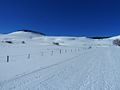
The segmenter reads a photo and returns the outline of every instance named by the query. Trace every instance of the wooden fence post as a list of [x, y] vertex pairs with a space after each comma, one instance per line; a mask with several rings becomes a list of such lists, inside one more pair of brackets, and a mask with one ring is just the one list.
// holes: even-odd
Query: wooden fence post
[[30, 59], [30, 54], [28, 54], [28, 59]]
[[62, 51], [61, 50], [60, 48], [60, 55]]
[[53, 55], [53, 51], [51, 51], [51, 57]]
[[67, 50], [65, 48], [65, 53], [67, 53]]
[[9, 56], [7, 56], [7, 62], [9, 62]]

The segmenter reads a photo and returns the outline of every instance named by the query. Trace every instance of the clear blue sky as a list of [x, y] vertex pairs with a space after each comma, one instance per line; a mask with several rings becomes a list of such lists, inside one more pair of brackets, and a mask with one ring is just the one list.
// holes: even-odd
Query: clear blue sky
[[37, 31], [39, 31], [45, 33], [49, 35], [64, 35], [83, 36], [107, 36], [116, 35], [120, 34], [120, 2], [119, 0], [115, 1], [117, 0], [0, 0], [0, 32], [3, 33], [7, 33], [18, 30], [19, 29], [31, 29]]

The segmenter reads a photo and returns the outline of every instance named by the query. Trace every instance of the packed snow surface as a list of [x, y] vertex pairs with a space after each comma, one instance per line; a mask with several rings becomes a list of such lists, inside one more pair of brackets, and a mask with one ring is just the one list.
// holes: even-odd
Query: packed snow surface
[[[25, 36], [23, 33], [19, 32], [15, 32], [15, 33], [0, 36], [0, 86], [0, 90], [120, 90], [120, 54], [119, 56], [120, 51], [120, 47], [112, 45], [112, 39], [102, 39], [98, 40], [90, 39], [83, 37], [69, 37], [45, 36], [41, 36], [43, 37], [33, 34], [25, 33]], [[35, 36], [31, 38], [27, 38], [30, 36]]]

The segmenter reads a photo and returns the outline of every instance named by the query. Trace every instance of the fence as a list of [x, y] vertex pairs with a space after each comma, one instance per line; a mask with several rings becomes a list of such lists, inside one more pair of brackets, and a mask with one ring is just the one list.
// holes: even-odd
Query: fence
[[63, 55], [73, 53], [78, 53], [82, 50], [80, 49], [90, 49], [88, 48], [64, 48], [66, 49], [60, 48], [54, 48], [56, 49], [52, 49], [40, 50], [36, 52], [29, 52], [24, 54], [14, 55], [5, 55], [0, 57], [0, 63], [6, 63], [19, 61], [26, 60], [31, 60], [37, 57], [38, 58], [42, 58], [43, 56], [48, 57], [46, 56], [51, 56], [52, 57], [58, 55]]

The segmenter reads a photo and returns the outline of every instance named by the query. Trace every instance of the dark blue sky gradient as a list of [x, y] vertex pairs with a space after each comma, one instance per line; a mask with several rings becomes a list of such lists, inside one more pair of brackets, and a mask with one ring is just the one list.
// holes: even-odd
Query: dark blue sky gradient
[[64, 35], [83, 36], [109, 36], [116, 35], [120, 34], [120, 1], [112, 0], [0, 0], [0, 32], [3, 33], [7, 33], [18, 30], [19, 29], [31, 29], [35, 31], [39, 31], [45, 33], [49, 35]]

